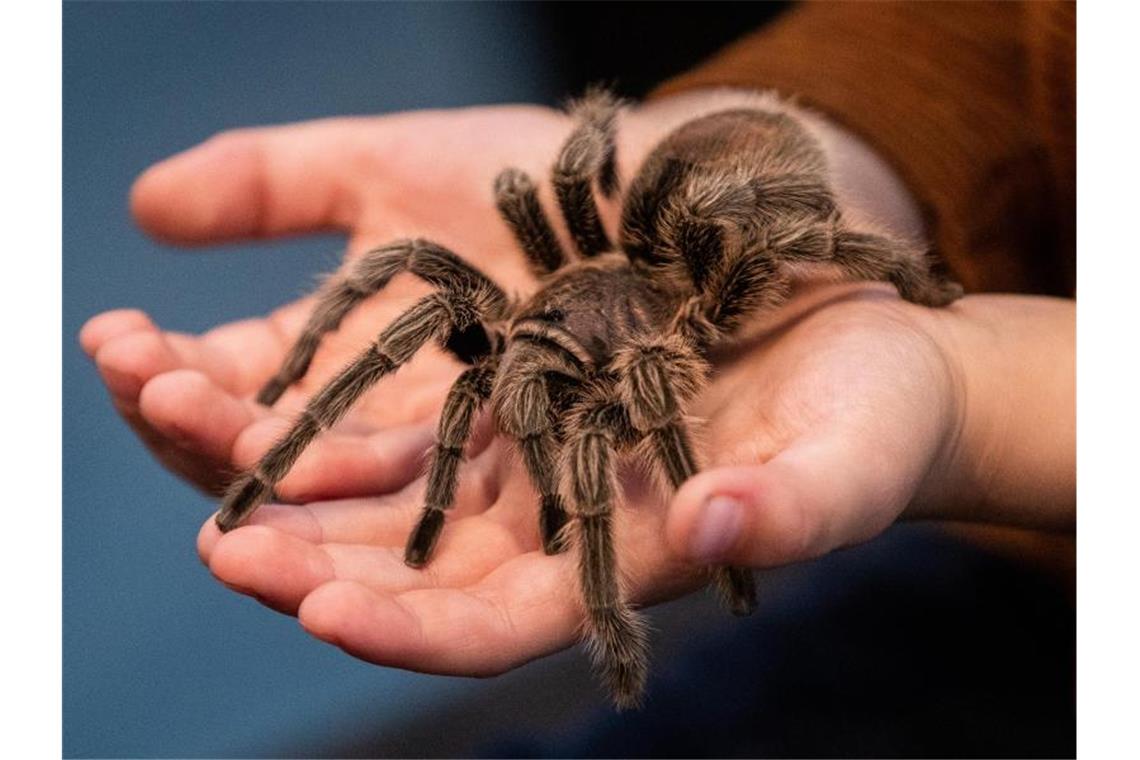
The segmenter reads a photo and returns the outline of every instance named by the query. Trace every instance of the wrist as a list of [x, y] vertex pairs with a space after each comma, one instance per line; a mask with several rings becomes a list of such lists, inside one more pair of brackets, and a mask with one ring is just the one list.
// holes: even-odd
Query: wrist
[[1008, 295], [978, 295], [965, 297], [948, 310], [928, 310], [933, 332], [955, 370], [955, 414], [942, 453], [909, 509], [909, 516], [1008, 524], [1052, 530], [1072, 530], [1075, 520], [1075, 303], [1066, 299]]

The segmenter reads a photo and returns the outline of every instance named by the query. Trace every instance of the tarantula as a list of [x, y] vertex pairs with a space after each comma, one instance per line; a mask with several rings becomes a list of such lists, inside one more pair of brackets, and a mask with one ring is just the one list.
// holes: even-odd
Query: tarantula
[[[579, 258], [568, 258], [540, 203], [535, 183], [522, 171], [507, 167], [493, 183], [496, 205], [542, 284], [539, 290], [526, 300], [514, 300], [476, 268], [440, 244], [418, 239], [397, 241], [370, 251], [322, 287], [315, 309], [277, 374], [263, 387], [257, 399], [268, 406], [305, 373], [320, 342], [359, 302], [381, 290], [397, 274], [408, 270], [438, 288], [394, 320], [369, 347], [310, 399], [290, 430], [227, 491], [216, 522], [222, 531], [230, 531], [267, 499], [310, 441], [335, 424], [368, 388], [409, 360], [427, 341], [436, 341], [468, 365], [447, 394], [427, 477], [426, 504], [406, 546], [405, 561], [415, 568], [427, 563], [455, 497], [459, 465], [476, 416], [489, 400], [498, 432], [514, 439], [539, 496], [539, 523], [544, 550], [551, 555], [576, 544], [579, 576], [593, 658], [618, 707], [638, 704], [647, 675], [647, 635], [622, 592], [612, 532], [613, 512], [621, 497], [615, 474], [619, 456], [633, 450], [675, 489], [699, 469], [684, 410], [710, 374], [706, 356], [754, 314], [777, 307], [787, 297], [790, 266], [827, 263], [855, 278], [890, 281], [906, 300], [938, 307], [959, 297], [962, 288], [933, 273], [922, 250], [886, 236], [857, 231], [846, 224], [829, 186], [823, 150], [796, 116], [779, 109], [740, 108], [703, 115], [679, 126], [654, 148], [628, 187], [622, 208], [619, 245], [613, 246], [600, 220], [594, 189], [611, 199], [619, 189], [614, 137], [621, 101], [598, 89], [570, 106], [577, 123], [553, 166], [552, 184]], [[733, 613], [748, 614], [755, 605], [754, 581], [746, 568], [716, 567], [712, 577]]]

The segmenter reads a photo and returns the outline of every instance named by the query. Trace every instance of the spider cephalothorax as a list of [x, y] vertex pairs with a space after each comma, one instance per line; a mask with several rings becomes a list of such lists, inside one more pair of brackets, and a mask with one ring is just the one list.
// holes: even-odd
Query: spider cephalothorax
[[[597, 212], [595, 188], [611, 198], [619, 189], [613, 137], [620, 103], [605, 91], [593, 91], [571, 108], [578, 122], [555, 163], [552, 184], [579, 258], [567, 257], [539, 202], [535, 184], [521, 171], [507, 168], [494, 183], [496, 203], [540, 279], [540, 289], [528, 299], [516, 302], [474, 267], [438, 244], [423, 240], [399, 240], [369, 252], [324, 286], [312, 315], [281, 369], [257, 397], [268, 405], [304, 374], [323, 335], [336, 328], [349, 310], [408, 270], [438, 288], [392, 322], [368, 348], [311, 399], [292, 427], [227, 493], [216, 521], [223, 531], [232, 529], [263, 502], [316, 434], [334, 425], [362, 393], [433, 339], [471, 366], [457, 379], [444, 404], [430, 467], [424, 511], [406, 546], [405, 560], [414, 567], [427, 562], [455, 497], [459, 464], [475, 417], [489, 399], [498, 431], [514, 440], [539, 495], [539, 520], [544, 549], [552, 554], [574, 544], [578, 551], [580, 584], [596, 662], [618, 705], [636, 704], [645, 686], [647, 641], [639, 619], [622, 596], [611, 521], [620, 497], [615, 471], [620, 456], [634, 451], [675, 488], [696, 472], [697, 464], [684, 411], [709, 374], [705, 356], [753, 314], [780, 305], [787, 293], [787, 270], [800, 264], [826, 264], [855, 278], [888, 280], [911, 302], [941, 306], [961, 295], [961, 288], [934, 275], [922, 250], [886, 236], [854, 230], [845, 221], [828, 186], [823, 151], [797, 118], [782, 110], [740, 109], [711, 113], [680, 125], [651, 152], [630, 184], [622, 205], [619, 245], [612, 245]], [[753, 578], [747, 570], [720, 566], [712, 577], [732, 611], [746, 615], [754, 606]]]

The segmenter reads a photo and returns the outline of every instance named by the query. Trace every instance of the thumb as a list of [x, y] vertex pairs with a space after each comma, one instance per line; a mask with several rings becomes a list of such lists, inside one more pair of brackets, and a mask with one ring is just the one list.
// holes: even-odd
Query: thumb
[[667, 542], [676, 554], [696, 563], [756, 567], [768, 567], [809, 559], [838, 547], [868, 539], [882, 531], [898, 516], [906, 502], [906, 479], [895, 479], [868, 460], [866, 449], [838, 436], [830, 439], [796, 443], [764, 464], [724, 467], [701, 472], [685, 483], [673, 497], [666, 523]]

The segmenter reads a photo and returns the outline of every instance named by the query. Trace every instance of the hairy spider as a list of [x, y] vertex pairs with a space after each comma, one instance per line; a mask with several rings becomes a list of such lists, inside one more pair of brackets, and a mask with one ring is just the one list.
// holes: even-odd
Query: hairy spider
[[[374, 249], [324, 285], [309, 321], [276, 375], [262, 389], [257, 399], [268, 406], [305, 373], [320, 342], [355, 306], [407, 270], [438, 288], [388, 325], [370, 346], [311, 398], [289, 431], [246, 473], [230, 486], [216, 521], [223, 532], [233, 529], [265, 500], [317, 433], [332, 427], [370, 386], [408, 361], [427, 341], [435, 340], [471, 366], [459, 376], [446, 398], [428, 474], [426, 505], [406, 545], [405, 561], [414, 568], [427, 563], [455, 496], [459, 464], [476, 415], [489, 399], [498, 431], [515, 440], [539, 496], [539, 522], [544, 550], [553, 554], [574, 543], [593, 659], [619, 707], [638, 704], [648, 671], [645, 627], [622, 594], [611, 524], [620, 495], [615, 472], [619, 456], [634, 449], [674, 489], [698, 470], [684, 409], [706, 381], [708, 352], [759, 311], [774, 309], [787, 297], [789, 270], [800, 264], [827, 264], [853, 278], [890, 281], [908, 301], [938, 307], [959, 297], [962, 288], [933, 274], [924, 252], [912, 244], [846, 224], [829, 187], [823, 150], [798, 119], [785, 109], [742, 108], [711, 113], [681, 124], [654, 148], [630, 184], [622, 208], [619, 246], [612, 245], [601, 223], [594, 190], [612, 198], [620, 185], [615, 160], [615, 129], [621, 103], [607, 91], [593, 90], [570, 107], [577, 123], [553, 166], [552, 186], [579, 257], [567, 257], [539, 201], [535, 183], [524, 172], [508, 167], [494, 181], [495, 202], [542, 284], [534, 295], [519, 302], [453, 252], [428, 240], [402, 240]], [[748, 614], [755, 605], [753, 576], [746, 568], [716, 567], [712, 578], [733, 613]]]

